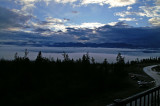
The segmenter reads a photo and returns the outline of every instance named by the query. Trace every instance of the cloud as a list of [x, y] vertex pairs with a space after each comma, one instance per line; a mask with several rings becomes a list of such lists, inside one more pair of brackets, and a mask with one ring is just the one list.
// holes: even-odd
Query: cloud
[[130, 15], [133, 15], [135, 13], [127, 11], [122, 11], [124, 12], [117, 12], [113, 15], [123, 17]]
[[[21, 31], [31, 33], [37, 33], [41, 35], [47, 36], [57, 33], [65, 33], [67, 30], [67, 28], [81, 29], [85, 28], [92, 29], [100, 27], [104, 25], [106, 24], [97, 23], [99, 22], [87, 23], [83, 23], [79, 25], [67, 24], [66, 23], [71, 19], [65, 19], [67, 18], [62, 19], [50, 17], [46, 17], [45, 20], [46, 21], [34, 20], [26, 19], [26, 20], [24, 19], [28, 16], [23, 16], [22, 18], [24, 21], [23, 26], [23, 30], [21, 30]], [[21, 11], [15, 10], [14, 11], [16, 12], [11, 11], [11, 12], [16, 14], [17, 15], [16, 17], [20, 15], [20, 16], [22, 15]], [[12, 27], [7, 30], [18, 31], [18, 28], [17, 26], [14, 26], [12, 29]], [[13, 23], [11, 22], [5, 22], [9, 25]], [[13, 22], [15, 22], [14, 20], [16, 19], [14, 17]], [[26, 30], [29, 28], [31, 30]], [[20, 25], [19, 23], [16, 25]], [[17, 22], [18, 20], [18, 19], [16, 20]], [[21, 29], [22, 26], [20, 26]], [[9, 14], [8, 16], [10, 16]], [[4, 26], [3, 27], [4, 29]], [[19, 30], [20, 31], [20, 29]]]
[[84, 5], [93, 4], [106, 5], [106, 4], [110, 5], [110, 9], [112, 7], [121, 7], [135, 4], [137, 0], [114, 0], [114, 1], [112, 0], [15, 0], [16, 3], [22, 5], [23, 5], [23, 10], [26, 10], [31, 9], [35, 7], [35, 3], [43, 1], [44, 2], [45, 2], [48, 6], [49, 2], [53, 2], [65, 4], [68, 3], [72, 4], [77, 2], [79, 1], [79, 5]]
[[[35, 32], [39, 32], [40, 33], [36, 33], [14, 32], [0, 32], [0, 35], [4, 35], [2, 36], [0, 36], [1, 41], [4, 41], [0, 44], [18, 45], [21, 46], [25, 45], [32, 46], [52, 46], [52, 44], [59, 42], [76, 42], [95, 43], [123, 43], [127, 44], [126, 43], [130, 44], [135, 45], [135, 47], [139, 46], [146, 47], [159, 47], [160, 37], [159, 35], [160, 31], [160, 27], [129, 27], [126, 23], [122, 22], [118, 22], [114, 25], [110, 26], [111, 25], [106, 25], [99, 27], [95, 29], [82, 28], [78, 29], [74, 28], [65, 28], [68, 30], [65, 32], [58, 32], [56, 33], [51, 31], [51, 30], [43, 28], [35, 28]], [[48, 32], [49, 32], [53, 33], [49, 36], [47, 36]], [[40, 35], [41, 32], [44, 36], [45, 34], [45, 37]]]
[[54, 31], [49, 30], [51, 29], [40, 28], [36, 28], [32, 31], [35, 33], [37, 33], [44, 36], [49, 36], [54, 33], [52, 32]]
[[154, 26], [160, 26], [160, 17], [155, 17], [150, 19], [149, 18], [149, 23], [150, 23]]
[[64, 19], [66, 18], [62, 19], [50, 17], [46, 17], [45, 20], [46, 21], [31, 22], [31, 25], [34, 30], [32, 31], [43, 35], [48, 35], [46, 36], [51, 35], [54, 33], [56, 33], [60, 31], [65, 32], [67, 31], [65, 24], [65, 23], [69, 21], [69, 19]]
[[56, 23], [60, 24], [63, 23], [63, 20], [61, 19], [49, 17], [47, 17], [46, 20], [47, 21], [51, 23]]
[[66, 32], [66, 26], [62, 24], [55, 23], [44, 21], [40, 22], [42, 21], [38, 22], [32, 22], [31, 24], [33, 29], [35, 29], [32, 31], [40, 34], [45, 35], [49, 36], [47, 35], [53, 35], [51, 34], [55, 33], [59, 31]]
[[48, 29], [38, 28], [33, 31], [41, 33], [45, 32], [49, 32], [52, 31]]
[[[136, 16], [151, 18], [147, 21], [150, 23], [154, 26], [159, 26], [160, 11], [159, 13], [160, 9], [160, 6], [156, 5], [158, 6], [141, 6], [139, 7], [139, 11], [138, 12], [134, 12], [124, 11], [115, 13], [115, 16], [125, 17], [127, 16], [131, 16], [138, 15]], [[124, 18], [121, 18], [119, 19], [120, 21], [125, 20]]]
[[70, 19], [65, 18], [63, 19], [65, 23], [66, 22], [70, 21]]
[[57, 25], [53, 25], [53, 27], [55, 31], [59, 31], [66, 32], [67, 30], [65, 25], [61, 24], [55, 24]]
[[117, 20], [122, 21], [138, 21], [134, 18], [120, 18]]
[[81, 5], [95, 4], [103, 5], [108, 4], [110, 5], [110, 8], [115, 7], [121, 7], [135, 4], [136, 2], [136, 0], [82, 0]]
[[21, 5], [24, 7], [21, 9], [26, 10], [34, 8], [36, 3], [41, 2], [45, 2], [47, 6], [50, 2], [63, 3], [64, 4], [69, 3], [73, 3], [77, 1], [78, 0], [14, 0], [15, 2], [16, 3]]
[[124, 22], [122, 21], [118, 22], [112, 27], [119, 28], [130, 28], [132, 26], [130, 26]]
[[[129, 25], [122, 21], [118, 22], [111, 22], [107, 24], [107, 28], [108, 27], [113, 26], [111, 27], [116, 27], [116, 28], [120, 27], [124, 28], [124, 27], [128, 28], [126, 27], [131, 27]], [[104, 26], [105, 28], [106, 26], [106, 25]], [[109, 25], [110, 26], [108, 26], [108, 25]]]
[[83, 36], [81, 37], [79, 37], [78, 40], [85, 41], [91, 40], [87, 37]]
[[77, 28], [75, 29], [83, 28], [94, 29], [105, 25], [106, 24], [102, 24], [97, 22], [92, 22], [94, 23], [83, 23], [80, 25], [69, 25], [70, 28]]
[[[105, 5], [108, 4], [110, 8], [115, 7], [122, 7], [131, 5], [135, 4], [137, 0], [113, 0], [115, 1], [111, 0], [12, 0], [17, 4], [18, 4], [22, 6], [21, 9], [21, 11], [30, 13], [31, 14], [33, 13], [33, 9], [36, 8], [36, 3], [44, 2], [47, 5], [51, 2], [66, 4], [69, 3], [74, 6], [81, 6], [91, 4]], [[77, 13], [77, 11], [73, 11], [73, 13]], [[128, 7], [128, 9], [131, 9], [131, 7]]]
[[147, 15], [143, 12], [131, 12], [127, 11], [123, 11], [121, 12], [117, 12], [113, 15], [117, 16], [124, 17], [132, 15], [142, 16], [146, 16]]
[[78, 1], [76, 0], [53, 0], [58, 3], [64, 3], [62, 4], [68, 3], [72, 3]]
[[159, 13], [160, 9], [160, 6], [153, 6], [151, 7], [143, 6], [138, 7], [143, 11], [145, 15], [143, 16], [150, 17], [159, 17], [160, 15], [160, 11]]
[[48, 6], [51, 1], [54, 1], [52, 0], [41, 0], [45, 2], [47, 6]]
[[160, 0], [156, 0], [156, 5], [160, 5]]
[[133, 7], [129, 6], [128, 5], [127, 10], [131, 10], [132, 8]]
[[140, 6], [139, 8], [139, 12], [130, 12], [128, 11], [118, 12], [114, 14], [117, 16], [123, 17], [131, 15], [143, 16], [144, 18], [144, 16], [149, 17], [159, 17], [160, 15], [160, 11], [159, 13], [160, 9], [160, 6], [154, 6], [150, 7], [144, 6]]
[[105, 42], [110, 42], [113, 40], [109, 38], [113, 36], [112, 35], [116, 36], [120, 36], [118, 38], [120, 37], [121, 39], [121, 34], [123, 31], [124, 30], [117, 32], [117, 30], [119, 30], [129, 28], [131, 27], [126, 24], [127, 23], [121, 22], [116, 22], [115, 25], [109, 26], [111, 25], [105, 25], [92, 29], [85, 28], [81, 28], [77, 27], [79, 28], [74, 27], [70, 28], [67, 28], [67, 30], [66, 34], [74, 36], [75, 39], [81, 42], [94, 42], [98, 43], [100, 42], [104, 42], [105, 39]]
[[27, 15], [19, 14], [11, 10], [4, 8], [0, 7], [0, 15], [1, 13], [0, 18], [0, 29], [6, 29], [10, 30], [8, 29], [15, 30], [21, 29], [27, 27], [26, 24], [28, 21], [29, 20], [33, 17], [29, 15]]
[[109, 23], [108, 24], [108, 25], [113, 26], [114, 26], [118, 23], [116, 22], [111, 22]]
[[[138, 45], [149, 45], [153, 47], [157, 45], [157, 43], [158, 45], [160, 41], [160, 37], [159, 35], [160, 31], [160, 27], [137, 27], [139, 28], [131, 27], [126, 27], [125, 23], [121, 22], [119, 23], [118, 23], [114, 26], [111, 27], [111, 26], [106, 25], [102, 27], [97, 28], [97, 30], [96, 31], [99, 36], [97, 40], [97, 42], [122, 42], [120, 43], [125, 42], [123, 43], [127, 42], [131, 44]], [[117, 27], [118, 26], [120, 27]]]
[[15, 0], [15, 3], [23, 6], [21, 10], [24, 11], [28, 11], [32, 10], [35, 6], [35, 3], [41, 1], [39, 0]]
[[77, 14], [79, 12], [77, 11], [72, 11], [72, 13]]
[[40, 1], [38, 0], [14, 0], [15, 2], [16, 3], [22, 5], [26, 5], [35, 4], [33, 3]]

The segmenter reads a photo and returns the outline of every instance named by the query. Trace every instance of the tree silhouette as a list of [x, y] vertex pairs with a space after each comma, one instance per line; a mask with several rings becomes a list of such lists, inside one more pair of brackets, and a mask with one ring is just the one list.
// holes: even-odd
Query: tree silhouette
[[14, 56], [14, 60], [17, 60], [18, 58], [18, 53], [16, 52]]
[[24, 59], [25, 59], [29, 58], [27, 57], [29, 53], [27, 49], [25, 49]]
[[106, 58], [105, 58], [103, 62], [103, 64], [106, 64], [104, 65], [108, 64], [108, 62]]
[[40, 61], [39, 62], [43, 60], [42, 54], [40, 50], [37, 56], [36, 61]]
[[70, 60], [69, 58], [69, 55], [68, 54], [64, 52], [62, 55], [64, 59], [65, 63], [66, 62]]
[[[83, 55], [83, 57], [76, 60], [76, 61], [69, 59], [69, 55], [65, 53], [63, 54], [65, 62], [57, 58], [54, 62], [42, 56], [42, 52], [39, 51], [37, 56], [36, 61], [27, 61], [23, 58], [27, 58], [28, 52], [29, 51], [25, 50], [25, 57], [18, 57], [18, 53], [15, 53], [15, 57], [16, 61], [4, 60], [1, 59], [0, 62], [1, 69], [5, 69], [5, 71], [0, 71], [1, 78], [0, 82], [2, 86], [0, 88], [2, 92], [1, 93], [2, 99], [0, 104], [13, 105], [23, 105], [29, 103], [29, 105], [32, 104], [42, 105], [42, 102], [45, 106], [47, 103], [54, 106], [65, 106], [63, 105], [72, 106], [80, 106], [86, 103], [86, 98], [92, 99], [92, 97], [103, 97], [104, 93], [110, 97], [109, 93], [110, 94], [128, 90], [128, 88], [132, 88], [136, 87], [130, 84], [130, 80], [128, 80], [128, 73], [135, 71], [136, 67], [145, 63], [156, 63], [156, 64], [160, 63], [160, 58], [154, 58], [139, 60], [139, 62], [136, 62], [137, 60], [132, 61], [127, 64], [123, 61], [125, 60], [119, 52], [116, 59], [118, 62], [109, 64], [105, 58], [103, 63], [94, 63], [95, 61], [93, 57], [91, 59], [88, 53]], [[81, 100], [83, 104], [79, 104], [79, 100]], [[87, 64], [91, 62], [95, 64]]]
[[124, 64], [124, 57], [122, 57], [121, 53], [118, 53], [117, 57], [116, 58], [117, 63], [120, 64]]
[[92, 56], [91, 60], [92, 64], [95, 64], [95, 60]]
[[86, 64], [90, 64], [90, 57], [88, 52], [82, 56], [82, 62]]

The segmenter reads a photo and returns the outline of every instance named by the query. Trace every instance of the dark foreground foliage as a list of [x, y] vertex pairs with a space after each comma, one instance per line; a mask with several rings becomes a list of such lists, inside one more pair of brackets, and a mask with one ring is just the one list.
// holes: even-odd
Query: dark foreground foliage
[[[79, 104], [84, 102], [88, 102], [86, 98], [97, 97], [103, 94], [110, 94], [110, 92], [117, 92], [123, 89], [127, 89], [131, 85], [127, 78], [128, 74], [128, 70], [125, 69], [133, 64], [137, 64], [154, 61], [159, 63], [160, 59], [158, 57], [156, 60], [152, 59], [151, 60], [135, 61], [124, 63], [124, 58], [118, 53], [117, 59], [117, 63], [113, 64], [108, 64], [106, 58], [103, 63], [95, 63], [93, 57], [91, 60], [88, 54], [83, 55], [82, 59], [80, 59], [75, 61], [69, 58], [69, 56], [65, 53], [63, 54], [64, 58], [64, 61], [57, 59], [56, 61], [43, 58], [40, 51], [35, 61], [30, 61], [27, 57], [26, 51], [24, 57], [18, 57], [16, 53], [15, 60], [11, 61], [3, 60], [0, 61], [0, 65], [1, 69], [0, 74], [0, 95], [2, 98], [0, 104], [1, 106], [6, 105], [27, 105], [58, 106], [75, 106]], [[107, 95], [110, 96], [112, 95]]]

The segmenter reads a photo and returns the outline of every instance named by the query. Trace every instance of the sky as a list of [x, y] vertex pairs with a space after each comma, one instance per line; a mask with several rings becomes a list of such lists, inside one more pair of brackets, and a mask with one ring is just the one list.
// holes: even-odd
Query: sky
[[37, 44], [45, 42], [45, 43], [66, 42], [79, 42], [83, 43], [90, 42], [94, 43], [117, 42], [137, 43], [138, 42], [142, 44], [146, 43], [150, 43], [152, 45], [160, 44], [160, 0], [0, 0], [0, 45], [7, 44], [13, 45], [18, 43], [21, 44]]

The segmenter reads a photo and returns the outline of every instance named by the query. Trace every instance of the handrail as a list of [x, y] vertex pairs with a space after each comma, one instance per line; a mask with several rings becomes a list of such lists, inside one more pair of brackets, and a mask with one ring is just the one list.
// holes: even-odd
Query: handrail
[[[130, 104], [130, 106], [132, 106], [132, 102], [135, 102], [134, 104], [136, 105], [134, 106], [137, 106], [137, 103], [140, 104], [142, 104], [141, 102], [142, 97], [143, 97], [143, 101], [142, 102], [146, 102], [145, 101], [147, 96], [147, 100], [148, 100], [147, 103], [142, 103], [144, 104], [142, 105], [145, 106], [149, 106], [149, 104], [146, 104], [150, 102], [152, 102], [152, 104], [155, 100], [157, 103], [153, 103], [158, 105], [155, 106], [159, 106], [160, 96], [159, 91], [160, 93], [160, 86], [158, 86], [153, 88], [152, 88], [143, 92], [137, 94], [133, 96], [129, 97], [125, 99], [119, 100], [121, 99], [114, 100], [114, 103], [107, 106], [124, 106], [128, 104]], [[139, 103], [136, 101], [139, 99], [140, 100]], [[151, 95], [153, 96], [148, 96]], [[152, 101], [153, 99], [154, 101]]]

